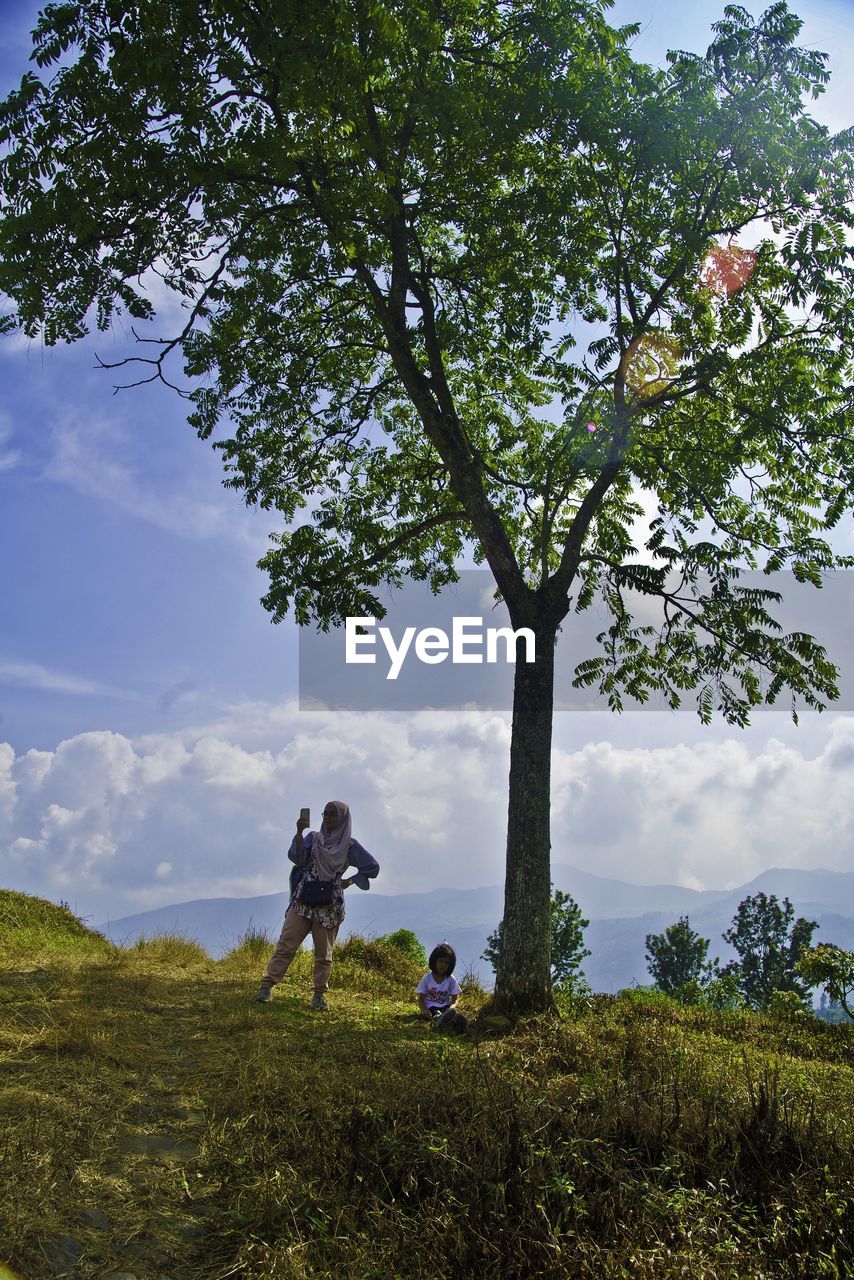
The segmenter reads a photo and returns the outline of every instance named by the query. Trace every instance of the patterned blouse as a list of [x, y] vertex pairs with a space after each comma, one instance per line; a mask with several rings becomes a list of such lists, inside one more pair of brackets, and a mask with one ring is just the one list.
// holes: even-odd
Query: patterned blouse
[[[296, 868], [305, 868], [301, 875], [296, 881], [293, 872], [291, 879], [291, 899], [288, 907], [312, 922], [328, 929], [336, 928], [343, 921], [345, 913], [344, 898], [344, 889], [341, 883], [343, 871], [336, 876], [333, 882], [332, 902], [324, 906], [309, 907], [302, 904], [296, 895], [299, 885], [308, 880], [321, 880], [311, 854], [314, 833], [310, 831], [305, 833], [301, 841], [297, 832], [288, 851], [288, 858], [296, 864]], [[380, 869], [378, 862], [357, 840], [351, 839], [348, 862], [345, 867], [354, 866], [357, 872], [353, 882], [361, 889], [368, 891], [371, 879], [376, 877]]]

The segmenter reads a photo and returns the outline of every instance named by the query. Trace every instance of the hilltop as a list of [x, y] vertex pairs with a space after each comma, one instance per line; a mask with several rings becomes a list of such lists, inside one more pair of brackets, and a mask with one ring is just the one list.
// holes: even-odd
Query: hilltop
[[64, 904], [57, 905], [49, 900], [6, 889], [0, 889], [0, 963], [8, 964], [36, 958], [44, 951], [78, 959], [92, 958], [113, 953], [114, 947], [100, 932], [88, 927]]
[[[527, 1020], [502, 1037], [477, 1029], [461, 1038], [439, 1037], [415, 1018], [412, 991], [421, 970], [387, 944], [353, 938], [337, 949], [327, 1015], [309, 1012], [311, 956], [301, 951], [270, 1006], [250, 1003], [270, 943], [251, 936], [216, 962], [191, 940], [166, 937], [101, 952], [72, 967], [44, 941], [38, 970], [5, 974], [0, 982], [0, 1216], [0, 1259], [28, 1280], [94, 1277], [275, 1280], [528, 1280], [624, 1280], [767, 1280], [840, 1279], [854, 1266], [854, 1247], [844, 1227], [851, 1214], [852, 1027], [686, 1008], [648, 992], [565, 1001], [558, 1016]], [[463, 1004], [475, 1016], [486, 995], [469, 982]]]

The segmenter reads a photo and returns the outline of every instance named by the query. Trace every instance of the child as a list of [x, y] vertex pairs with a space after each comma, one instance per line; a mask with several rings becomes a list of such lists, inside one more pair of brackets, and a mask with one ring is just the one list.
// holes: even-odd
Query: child
[[461, 990], [459, 983], [452, 975], [457, 960], [454, 950], [446, 941], [433, 949], [428, 960], [430, 972], [421, 979], [416, 990], [421, 1017], [436, 1029], [445, 1029], [460, 1033], [466, 1030], [468, 1020], [454, 1009]]

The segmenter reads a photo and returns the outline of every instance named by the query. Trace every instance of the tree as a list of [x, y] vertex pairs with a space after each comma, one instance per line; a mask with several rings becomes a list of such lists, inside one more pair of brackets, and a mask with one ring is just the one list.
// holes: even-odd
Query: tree
[[854, 1017], [848, 1001], [854, 989], [854, 953], [830, 943], [803, 950], [797, 962], [798, 973], [809, 987], [821, 986], [831, 1002], [837, 1002], [850, 1018]]
[[[555, 889], [550, 900], [550, 950], [552, 983], [558, 986], [567, 986], [577, 981], [583, 959], [592, 953], [583, 946], [583, 932], [589, 925], [589, 920], [582, 917], [580, 908], [571, 895]], [[489, 935], [482, 958], [488, 961], [497, 973], [500, 967], [503, 942], [503, 922], [500, 922], [496, 930]]]
[[[172, 353], [182, 353], [191, 425], [223, 454], [227, 483], [283, 520], [261, 565], [269, 572], [268, 611], [325, 629], [352, 615], [384, 616], [375, 588], [414, 576], [437, 590], [453, 579], [464, 546], [489, 567], [515, 627], [534, 631], [537, 660], [516, 663], [511, 739], [503, 938], [494, 1002], [510, 1012], [549, 1007], [550, 762], [555, 637], [568, 618], [600, 600], [612, 618], [574, 682], [599, 685], [613, 710], [657, 692], [674, 709], [692, 689], [700, 717], [745, 725], [752, 707], [787, 690], [811, 707], [837, 696], [836, 669], [810, 634], [782, 634], [767, 608], [780, 594], [737, 583], [744, 567], [786, 568], [811, 583], [854, 558], [835, 555], [819, 534], [839, 521], [849, 501], [854, 463], [844, 420], [853, 329], [847, 239], [852, 162], [845, 134], [833, 137], [806, 114], [801, 97], [823, 91], [825, 55], [796, 47], [801, 21], [776, 2], [757, 23], [741, 8], [728, 8], [706, 55], [673, 54], [664, 72], [633, 62], [626, 45], [638, 26], [610, 30], [597, 0], [350, 0], [311, 7], [293, 0], [69, 0], [45, 8], [34, 31], [36, 67], [60, 66], [48, 81], [32, 69], [0, 108], [0, 288], [11, 302], [0, 329], [70, 343], [124, 310], [138, 323], [155, 317], [141, 277], [154, 272], [186, 305], [186, 324], [113, 363], [174, 384]], [[653, 493], [658, 510], [641, 560], [632, 534], [639, 486]], [[755, 228], [766, 236], [746, 260], [734, 238]], [[640, 596], [658, 608], [659, 624], [632, 620]]]
[[645, 938], [647, 967], [657, 987], [668, 995], [676, 996], [687, 983], [698, 984], [713, 972], [713, 965], [707, 962], [709, 940], [703, 938], [691, 928], [687, 916], [683, 916], [659, 935], [649, 934]]
[[809, 947], [817, 922], [794, 916], [794, 909], [787, 896], [780, 905], [775, 895], [760, 892], [741, 901], [731, 926], [722, 936], [734, 947], [740, 962], [727, 965], [724, 971], [736, 974], [741, 992], [749, 1006], [762, 1010], [768, 1009], [774, 991], [793, 991], [804, 1001], [808, 987], [815, 984], [804, 980], [797, 967], [802, 952]]

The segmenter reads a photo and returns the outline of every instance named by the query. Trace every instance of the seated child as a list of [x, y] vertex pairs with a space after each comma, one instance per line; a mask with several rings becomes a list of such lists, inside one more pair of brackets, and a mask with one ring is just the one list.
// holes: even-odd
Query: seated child
[[467, 1028], [467, 1019], [454, 1009], [461, 990], [459, 983], [452, 975], [457, 960], [454, 950], [446, 941], [434, 948], [429, 957], [429, 971], [419, 982], [416, 992], [421, 1016], [437, 1030], [444, 1029], [461, 1032]]

